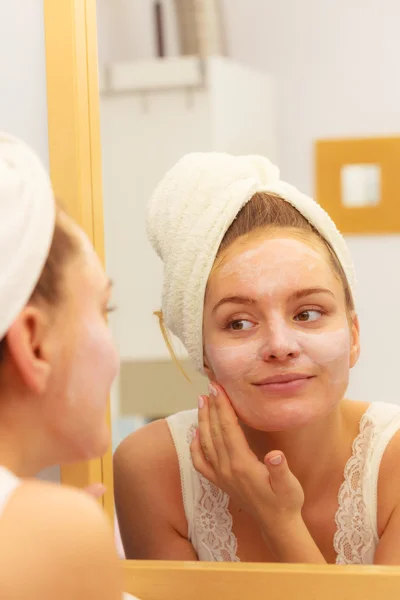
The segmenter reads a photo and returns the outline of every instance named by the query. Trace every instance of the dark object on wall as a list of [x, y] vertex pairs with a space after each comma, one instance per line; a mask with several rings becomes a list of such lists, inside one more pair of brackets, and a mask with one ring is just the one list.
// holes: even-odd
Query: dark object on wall
[[163, 11], [162, 2], [158, 1], [154, 3], [154, 14], [156, 30], [156, 37], [157, 57], [161, 58], [165, 56], [164, 33], [164, 26]]

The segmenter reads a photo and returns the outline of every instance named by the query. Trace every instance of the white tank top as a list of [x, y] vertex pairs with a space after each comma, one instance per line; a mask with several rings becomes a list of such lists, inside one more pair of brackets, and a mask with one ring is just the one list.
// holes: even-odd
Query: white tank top
[[[338, 498], [338, 507], [335, 518], [337, 528], [334, 538], [334, 547], [337, 555], [336, 564], [373, 564], [375, 551], [379, 541], [377, 527], [377, 495], [379, 468], [384, 451], [395, 433], [400, 429], [400, 406], [383, 403], [372, 403], [361, 418], [359, 432], [353, 443], [351, 456], [345, 465], [343, 482], [340, 488]], [[229, 511], [229, 496], [197, 472], [193, 467], [190, 454], [190, 446], [197, 423], [197, 409], [178, 413], [167, 418], [167, 422], [174, 442], [179, 462], [183, 501], [188, 527], [188, 537], [197, 553], [199, 560], [206, 561], [239, 561], [237, 554], [237, 540], [232, 531], [232, 517]]]
[[7, 469], [4, 467], [0, 466], [0, 518], [9, 499], [12, 494], [16, 488], [20, 485], [21, 481], [20, 479]]

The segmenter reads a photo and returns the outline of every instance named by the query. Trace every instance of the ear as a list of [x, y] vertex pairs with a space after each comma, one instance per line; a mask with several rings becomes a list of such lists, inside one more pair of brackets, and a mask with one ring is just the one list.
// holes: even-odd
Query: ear
[[14, 322], [8, 331], [7, 336], [7, 350], [12, 359], [13, 363], [26, 387], [36, 394], [40, 394], [44, 392], [51, 372], [51, 366], [46, 355], [45, 348], [46, 334], [48, 330], [48, 321], [40, 309], [30, 306], [26, 306]]
[[351, 322], [350, 326], [351, 328], [351, 338], [350, 361], [350, 368], [354, 367], [358, 361], [360, 354], [360, 330], [358, 316], [354, 312], [351, 317]]

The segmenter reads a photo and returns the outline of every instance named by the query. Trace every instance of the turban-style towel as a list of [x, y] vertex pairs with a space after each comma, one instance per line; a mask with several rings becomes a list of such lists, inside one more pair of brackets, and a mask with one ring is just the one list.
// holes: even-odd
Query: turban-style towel
[[220, 245], [226, 232], [244, 205], [258, 192], [265, 192], [279, 196], [292, 205], [308, 220], [329, 244], [338, 258], [354, 296], [355, 276], [352, 262], [346, 243], [332, 220], [319, 204], [280, 179], [279, 169], [264, 157], [255, 155], [239, 156], [212, 152], [208, 153], [192, 153], [185, 156], [166, 174], [156, 189], [149, 203], [147, 218], [147, 228], [150, 241], [164, 264], [164, 279], [162, 301], [163, 318], [168, 329], [180, 338], [198, 370], [203, 371], [203, 341], [202, 336], [204, 296], [208, 279]]
[[48, 255], [54, 231], [55, 221], [55, 202], [49, 177], [37, 156], [25, 143], [5, 133], [0, 132], [0, 340], [4, 336], [15, 319], [28, 301], [39, 279]]

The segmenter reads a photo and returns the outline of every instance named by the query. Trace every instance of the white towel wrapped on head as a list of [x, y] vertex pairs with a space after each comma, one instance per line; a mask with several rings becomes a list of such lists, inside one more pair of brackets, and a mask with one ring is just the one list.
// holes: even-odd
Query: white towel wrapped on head
[[55, 203], [49, 178], [44, 168], [35, 154], [25, 143], [10, 135], [0, 132], [0, 340], [29, 299], [38, 281], [47, 258], [54, 232], [55, 216]]
[[162, 307], [165, 324], [171, 332], [180, 338], [198, 370], [203, 371], [203, 340], [202, 336], [204, 296], [208, 279], [220, 245], [226, 232], [244, 205], [258, 192], [267, 192], [281, 197], [296, 208], [319, 232], [332, 248], [341, 264], [353, 294], [355, 282], [354, 269], [346, 243], [332, 220], [319, 204], [290, 185], [280, 180], [279, 169], [264, 157], [255, 155], [239, 156], [211, 152], [207, 153], [192, 153], [185, 156], [166, 174], [156, 189], [148, 205], [147, 225], [150, 241], [164, 263], [164, 277]]

